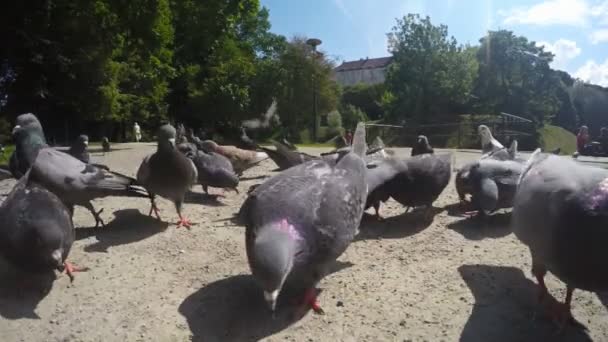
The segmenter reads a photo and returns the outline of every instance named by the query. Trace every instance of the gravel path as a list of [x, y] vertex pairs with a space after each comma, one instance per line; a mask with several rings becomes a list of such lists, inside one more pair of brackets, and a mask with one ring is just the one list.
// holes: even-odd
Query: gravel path
[[[0, 265], [0, 341], [240, 341], [265, 339], [271, 341], [498, 341], [608, 340], [607, 297], [581, 291], [574, 292], [573, 314], [589, 331], [570, 328], [561, 337], [536, 303], [536, 289], [530, 273], [530, 259], [527, 249], [510, 233], [508, 213], [497, 213], [488, 226], [482, 227], [456, 214], [457, 195], [451, 183], [435, 204], [437, 215], [426, 223], [419, 212], [406, 214], [400, 205], [391, 201], [381, 210], [386, 220], [378, 223], [370, 216], [364, 217], [360, 234], [336, 265], [335, 272], [322, 280], [320, 301], [326, 312], [325, 316], [282, 310], [275, 319], [268, 315], [261, 293], [249, 275], [244, 246], [244, 229], [227, 220], [238, 210], [250, 185], [260, 183], [275, 167], [270, 161], [246, 172], [239, 187], [240, 195], [230, 193], [218, 202], [206, 200], [199, 185], [184, 207], [186, 216], [198, 224], [190, 231], [174, 228], [177, 217], [173, 204], [159, 200], [162, 218], [172, 224], [161, 223], [148, 217], [149, 200], [108, 198], [94, 202], [95, 208], [105, 208], [102, 216], [109, 226], [94, 231], [94, 220], [83, 208], [77, 208], [74, 218], [77, 236], [69, 259], [76, 264], [90, 267], [91, 271], [78, 274], [72, 285], [66, 275], [60, 275], [47, 294], [34, 290], [18, 291], [13, 288], [18, 276], [8, 267]], [[123, 144], [114, 146], [117, 150], [109, 154], [94, 153], [94, 160], [126, 174], [134, 175], [143, 157], [155, 149], [153, 144]], [[550, 275], [546, 282], [553, 294], [562, 301], [565, 292], [562, 284]], [[459, 150], [456, 154], [457, 166], [476, 158], [480, 154]], [[9, 193], [14, 181], [0, 182], [0, 194]], [[317, 155], [322, 149], [304, 149]], [[409, 149], [398, 149], [399, 154], [409, 153]]]

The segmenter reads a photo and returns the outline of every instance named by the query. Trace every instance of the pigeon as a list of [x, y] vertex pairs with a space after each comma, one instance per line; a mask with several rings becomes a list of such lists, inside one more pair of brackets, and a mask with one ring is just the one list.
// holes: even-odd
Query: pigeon
[[[467, 171], [457, 175], [457, 191], [462, 200], [466, 194], [470, 194], [472, 198], [471, 202], [478, 213], [479, 217], [484, 217], [499, 209], [508, 208], [513, 207], [513, 200], [516, 192], [518, 181], [524, 167], [524, 164], [514, 161], [503, 161], [491, 159], [483, 159], [466, 165], [462, 168]], [[462, 182], [466, 184], [464, 188], [458, 189], [458, 181]]]
[[176, 148], [181, 152], [188, 157], [192, 159], [197, 153], [198, 149], [197, 145], [191, 142], [190, 143], [188, 138], [184, 136], [179, 144], [178, 142]]
[[17, 116], [16, 125], [12, 133], [14, 138], [20, 127], [26, 127], [31, 134], [24, 134], [21, 143], [17, 142], [14, 150], [9, 160], [9, 167], [14, 178], [19, 179], [24, 175], [31, 166], [31, 163], [35, 160], [39, 150], [42, 148], [48, 147], [42, 126], [36, 116], [31, 113], [28, 113]]
[[240, 143], [244, 149], [255, 150], [259, 149], [258, 148], [257, 144], [247, 135], [245, 127], [241, 127]]
[[106, 153], [110, 152], [111, 146], [110, 148], [110, 143], [108, 138], [104, 136], [102, 139], [102, 149], [104, 153]]
[[230, 160], [237, 175], [242, 175], [244, 171], [259, 164], [261, 162], [268, 159], [268, 154], [264, 152], [260, 152], [241, 149], [235, 146], [225, 145], [219, 145], [211, 140], [206, 140], [202, 142], [202, 149], [206, 152], [214, 152], [224, 156]]
[[527, 160], [519, 158], [517, 157], [518, 150], [518, 144], [517, 140], [513, 140], [509, 148], [503, 148], [491, 151], [487, 153], [482, 155], [481, 159], [489, 159], [500, 160], [504, 161], [505, 160], [515, 160], [523, 163]]
[[203, 151], [197, 151], [195, 155], [191, 158], [196, 166], [198, 174], [198, 181], [202, 186], [206, 194], [209, 194], [208, 187], [214, 187], [234, 190], [234, 191], [238, 193], [237, 187], [239, 183], [239, 179], [234, 170], [229, 160], [225, 157], [214, 152], [207, 153]]
[[291, 149], [289, 146], [277, 141], [272, 141], [273, 146], [274, 145], [275, 149], [260, 147], [277, 166], [280, 171], [284, 170], [303, 163], [313, 160], [319, 159], [320, 158], [295, 150]]
[[176, 129], [172, 126], [167, 124], [160, 127], [157, 137], [158, 141], [157, 151], [144, 158], [137, 172], [137, 179], [138, 183], [145, 187], [149, 194], [151, 203], [150, 215], [154, 212], [159, 220], [160, 216], [155, 200], [155, 196], [159, 195], [174, 202], [179, 219], [177, 223], [178, 228], [183, 226], [189, 229], [192, 223], [182, 215], [181, 210], [185, 195], [198, 178], [197, 169], [192, 161], [177, 150], [175, 145]]
[[254, 277], [264, 292], [264, 297], [271, 310], [275, 311], [277, 299], [283, 290], [290, 289], [303, 294], [303, 304], [311, 307], [316, 313], [324, 313], [316, 299], [317, 294], [315, 288], [318, 282], [328, 273], [328, 269], [347, 248], [356, 234], [363, 212], [368, 187], [365, 180], [365, 165], [362, 158], [365, 152], [365, 126], [360, 122], [355, 133], [353, 151], [342, 158], [335, 165], [320, 159], [313, 160], [290, 168], [274, 176], [253, 190], [244, 203], [239, 213], [239, 217], [246, 227], [246, 249], [250, 268]]
[[433, 154], [434, 150], [431, 146], [428, 141], [428, 138], [424, 135], [419, 135], [417, 138], [416, 144], [414, 146], [411, 151], [411, 156], [414, 156], [427, 153], [429, 154]]
[[189, 142], [195, 144], [198, 150], [202, 150], [202, 141], [199, 137], [194, 134], [194, 130], [190, 128], [187, 128], [186, 132], [186, 136]]
[[104, 209], [96, 212], [91, 202], [94, 199], [109, 196], [129, 196], [140, 197], [144, 196], [133, 178], [109, 171], [91, 164], [87, 164], [66, 153], [54, 149], [46, 145], [41, 125], [33, 114], [24, 114], [17, 117], [17, 125], [13, 130], [13, 136], [16, 142], [15, 158], [19, 167], [27, 167], [25, 171], [30, 170], [30, 179], [51, 191], [61, 199], [68, 208], [72, 210], [74, 205], [84, 206], [93, 215], [96, 221], [96, 227], [105, 224], [99, 215]]
[[491, 132], [489, 128], [485, 125], [480, 125], [478, 128], [478, 134], [480, 135], [482, 148], [482, 154], [486, 154], [504, 148], [504, 146], [493, 137]]
[[71, 146], [68, 152], [71, 155], [84, 163], [90, 163], [90, 155], [88, 149], [89, 139], [87, 135], [79, 135], [78, 137]]
[[[423, 154], [401, 160], [390, 158], [385, 161], [389, 166], [378, 165], [374, 168], [368, 169], [368, 178], [379, 178], [380, 185], [370, 192], [366, 207], [375, 206], [377, 218], [381, 218], [379, 213], [380, 201], [387, 201], [387, 194], [398, 202], [407, 207], [406, 212], [412, 207], [426, 206], [428, 211], [449, 182], [451, 175], [451, 165], [452, 153], [444, 154]], [[379, 176], [374, 174], [381, 171]], [[392, 170], [392, 172], [385, 171]]]
[[538, 281], [540, 302], [549, 295], [543, 279], [548, 270], [565, 283], [567, 288], [565, 302], [557, 307], [553, 306], [550, 312], [562, 329], [572, 319], [570, 308], [573, 290], [578, 289], [595, 292], [608, 290], [608, 274], [604, 271], [608, 265], [606, 250], [608, 240], [608, 170], [579, 163], [571, 159], [549, 154], [541, 153], [538, 148], [530, 158], [522, 173], [514, 202], [512, 217], [513, 231], [518, 239], [529, 248], [532, 260], [532, 272]]
[[77, 268], [66, 260], [69, 254], [75, 235], [70, 211], [57, 196], [42, 186], [31, 180], [27, 172], [17, 183], [0, 207], [0, 256], [21, 270], [32, 273], [44, 273], [56, 270], [65, 271], [73, 282], [75, 272], [87, 270], [83, 268]]

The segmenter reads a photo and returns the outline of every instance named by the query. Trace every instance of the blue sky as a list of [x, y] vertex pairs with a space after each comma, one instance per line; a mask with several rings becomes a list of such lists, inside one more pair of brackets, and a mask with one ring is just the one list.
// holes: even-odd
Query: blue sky
[[270, 9], [271, 31], [288, 36], [299, 35], [319, 38], [324, 42], [319, 48], [338, 61], [387, 56], [386, 34], [395, 25], [395, 19], [409, 13], [417, 13], [430, 16], [433, 24], [447, 24], [450, 33], [461, 43], [477, 44], [479, 39], [487, 30], [508, 29], [544, 45], [556, 55], [552, 68], [564, 70], [586, 81], [608, 86], [608, 0], [513, 0], [509, 1], [491, 0], [481, 1], [465, 0], [261, 0], [262, 5]]

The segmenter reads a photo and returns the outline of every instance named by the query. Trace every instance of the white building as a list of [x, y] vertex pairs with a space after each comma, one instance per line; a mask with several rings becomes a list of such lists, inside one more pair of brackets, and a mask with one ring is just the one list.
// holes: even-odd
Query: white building
[[359, 83], [368, 84], [374, 84], [383, 83], [385, 80], [386, 69], [392, 61], [393, 57], [381, 57], [383, 58], [361, 59], [357, 61], [348, 61], [344, 62], [334, 70], [336, 81], [343, 86], [351, 86]]

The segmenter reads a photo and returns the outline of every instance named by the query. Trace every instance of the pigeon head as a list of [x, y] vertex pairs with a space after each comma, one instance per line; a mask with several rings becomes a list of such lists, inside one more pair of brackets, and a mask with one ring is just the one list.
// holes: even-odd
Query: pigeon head
[[428, 139], [427, 137], [423, 135], [419, 135], [417, 138], [417, 143], [421, 145], [428, 145]]
[[59, 226], [60, 222], [56, 222], [48, 220], [39, 219], [25, 220], [23, 229], [29, 233], [25, 235], [26, 243], [31, 247], [32, 255], [32, 261], [40, 267], [47, 269], [54, 269], [63, 270], [64, 261], [67, 256], [68, 251], [65, 247], [64, 234], [64, 230]]
[[264, 291], [264, 297], [270, 309], [274, 312], [277, 300], [283, 285], [293, 266], [296, 249], [296, 240], [299, 238], [294, 227], [289, 224], [285, 219], [259, 228], [253, 246], [252, 271], [253, 275]]
[[484, 125], [480, 125], [478, 128], [478, 133], [484, 142], [485, 141], [489, 141], [492, 137], [491, 131], [490, 130], [488, 126]]
[[157, 135], [158, 147], [163, 150], [170, 150], [175, 149], [176, 143], [176, 129], [169, 124], [165, 124], [159, 128]]
[[88, 136], [83, 134], [84, 135], [79, 135], [77, 139], [76, 140], [77, 145], [81, 147], [85, 147], [88, 146], [89, 142], [89, 140]]
[[15, 138], [17, 142], [19, 138], [27, 136], [35, 135], [39, 137], [44, 143], [44, 134], [43, 129], [41, 124], [35, 115], [31, 113], [26, 113], [18, 116], [16, 120], [16, 124], [12, 132], [14, 138]]
[[206, 152], [215, 152], [218, 147], [218, 144], [211, 140], [206, 140], [201, 143], [201, 145], [202, 149]]

